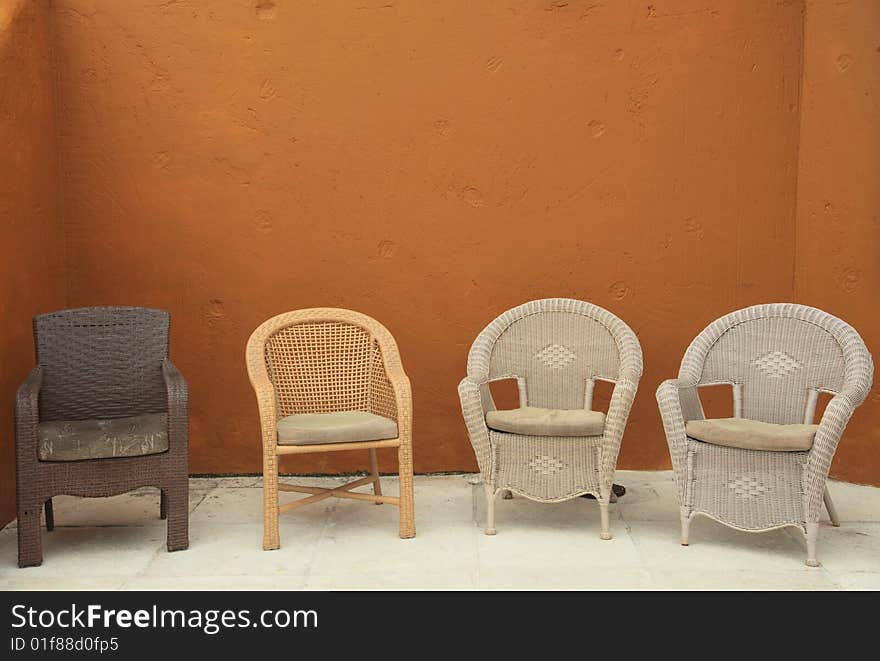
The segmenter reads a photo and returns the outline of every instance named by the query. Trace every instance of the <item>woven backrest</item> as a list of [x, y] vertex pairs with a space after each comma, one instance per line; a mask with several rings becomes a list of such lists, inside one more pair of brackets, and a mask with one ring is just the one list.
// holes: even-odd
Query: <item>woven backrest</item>
[[[353, 321], [338, 319], [321, 319], [298, 318], [281, 324], [266, 335], [264, 342], [264, 352], [266, 373], [275, 390], [278, 418], [299, 413], [323, 413], [359, 410], [396, 419], [396, 407], [394, 393], [386, 372], [380, 343], [370, 328]], [[353, 317], [364, 316], [350, 311], [341, 311]], [[320, 315], [333, 316], [326, 310], [319, 310]]]
[[526, 401], [520, 405], [564, 409], [581, 409], [589, 404], [589, 398], [595, 378], [616, 381], [620, 378], [630, 378], [637, 383], [642, 371], [642, 356], [637, 337], [626, 324], [610, 312], [592, 304], [571, 299], [542, 299], [519, 306], [502, 314], [481, 332], [470, 349], [467, 373], [481, 381], [517, 377]]
[[40, 417], [45, 420], [112, 418], [165, 411], [167, 407], [162, 364], [168, 353], [169, 314], [161, 310], [131, 307], [93, 307], [66, 310], [40, 315], [33, 321], [37, 363], [43, 368], [43, 381], [40, 394]]
[[872, 371], [871, 357], [858, 333], [842, 320], [815, 308], [787, 303], [754, 306], [726, 315], [709, 326], [691, 343], [681, 365], [680, 378], [687, 383], [702, 384], [733, 383], [736, 414], [746, 418], [779, 424], [811, 422], [818, 392], [838, 393], [846, 389], [856, 406], [861, 403], [871, 387]]

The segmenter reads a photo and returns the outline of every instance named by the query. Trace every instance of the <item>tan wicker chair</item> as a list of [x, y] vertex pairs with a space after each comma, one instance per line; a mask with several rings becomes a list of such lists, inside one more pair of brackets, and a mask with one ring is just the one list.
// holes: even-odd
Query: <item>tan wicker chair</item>
[[[373, 318], [350, 310], [318, 307], [290, 312], [270, 318], [255, 330], [247, 343], [246, 358], [249, 377], [256, 394], [262, 425], [264, 477], [264, 550], [277, 549], [279, 545], [278, 514], [332, 497], [399, 505], [401, 539], [415, 537], [411, 429], [412, 410], [410, 384], [402, 366], [396, 343], [388, 330]], [[370, 475], [333, 489], [278, 484], [278, 458], [283, 455], [366, 449], [370, 454]], [[382, 494], [375, 450], [388, 447], [398, 447], [400, 498]], [[278, 491], [305, 493], [312, 495], [279, 507]], [[372, 484], [374, 494], [351, 492], [352, 488]]]
[[[873, 370], [871, 357], [858, 333], [846, 323], [818, 309], [794, 304], [764, 304], [743, 309], [718, 319], [697, 336], [685, 353], [677, 379], [663, 382], [656, 393], [668, 441], [681, 508], [681, 544], [689, 544], [689, 522], [699, 513], [739, 530], [758, 532], [788, 526], [798, 527], [807, 538], [807, 566], [818, 566], [816, 547], [820, 511], [824, 500], [833, 524], [840, 525], [825, 483], [830, 464], [847, 422], [871, 389]], [[706, 420], [697, 388], [718, 383], [732, 386], [734, 419]], [[833, 394], [818, 425], [813, 425], [819, 392]]]
[[[642, 353], [637, 337], [626, 324], [610, 312], [592, 304], [572, 299], [545, 299], [526, 303], [502, 314], [481, 332], [469, 350], [467, 376], [459, 386], [462, 411], [486, 489], [488, 506], [486, 535], [495, 535], [495, 499], [498, 492], [514, 492], [540, 502], [557, 502], [588, 494], [595, 495], [601, 511], [601, 539], [611, 539], [608, 511], [616, 462], [626, 423], [642, 371]], [[520, 395], [520, 409], [497, 412], [489, 388], [490, 381], [516, 378]], [[607, 415], [591, 411], [594, 385], [598, 379], [615, 383]]]

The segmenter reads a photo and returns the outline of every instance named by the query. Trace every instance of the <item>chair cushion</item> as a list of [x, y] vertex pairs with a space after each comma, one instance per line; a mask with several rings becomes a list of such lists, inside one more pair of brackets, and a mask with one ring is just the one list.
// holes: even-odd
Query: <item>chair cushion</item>
[[331, 413], [294, 414], [281, 419], [277, 423], [278, 445], [308, 445], [393, 439], [398, 437], [398, 427], [395, 421], [385, 417], [362, 411], [344, 411]]
[[568, 410], [531, 407], [522, 407], [517, 409], [489, 411], [486, 415], [486, 425], [493, 430], [533, 436], [567, 437], [580, 436], [600, 436], [604, 431], [605, 413], [583, 409]]
[[686, 423], [686, 435], [695, 439], [712, 444], [742, 449], [770, 451], [805, 451], [811, 448], [818, 426], [814, 424], [776, 424], [741, 418], [726, 418], [720, 419], [693, 420]]
[[62, 421], [46, 421], [39, 425], [39, 443], [38, 456], [41, 461], [73, 461], [91, 459], [141, 456], [159, 453], [169, 450], [167, 414], [157, 413], [112, 419], [97, 419]]

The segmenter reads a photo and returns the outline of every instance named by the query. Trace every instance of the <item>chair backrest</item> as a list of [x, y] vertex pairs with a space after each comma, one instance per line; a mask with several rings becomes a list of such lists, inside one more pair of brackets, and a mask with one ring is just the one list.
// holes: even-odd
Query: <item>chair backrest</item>
[[45, 420], [112, 418], [165, 411], [168, 405], [161, 366], [168, 354], [169, 314], [161, 310], [133, 307], [91, 307], [58, 311], [36, 316], [33, 321], [37, 363], [44, 369], [40, 398], [40, 417]]
[[358, 410], [394, 418], [397, 414], [394, 393], [386, 373], [386, 362], [400, 363], [399, 355], [391, 334], [376, 320], [357, 312], [334, 308], [317, 308], [289, 312], [269, 319], [254, 331], [248, 343], [247, 355], [248, 369], [264, 374], [274, 386], [278, 418], [299, 413], [323, 413]]
[[819, 309], [791, 303], [779, 303], [753, 306], [729, 314], [715, 321], [697, 336], [687, 350], [678, 375], [682, 382], [694, 385], [733, 384], [734, 416], [780, 424], [812, 423], [819, 391], [834, 394], [845, 392], [855, 407], [863, 401], [871, 387], [873, 368], [871, 357], [858, 333], [843, 321]]
[[480, 381], [516, 378], [520, 385], [520, 404], [545, 408], [572, 409], [590, 408], [595, 379], [614, 381], [624, 377], [638, 382], [642, 369], [642, 355], [640, 345], [633, 331], [620, 319], [605, 309], [589, 303], [572, 299], [542, 299], [523, 304], [500, 315], [482, 331], [472, 345], [468, 358], [468, 374]]

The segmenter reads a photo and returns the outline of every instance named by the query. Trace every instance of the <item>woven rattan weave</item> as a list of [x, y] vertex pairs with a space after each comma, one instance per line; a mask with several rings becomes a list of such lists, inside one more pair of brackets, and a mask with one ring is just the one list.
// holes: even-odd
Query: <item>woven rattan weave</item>
[[[45, 505], [47, 529], [53, 528], [51, 497], [61, 494], [95, 497], [115, 495], [148, 485], [161, 489], [161, 516], [167, 519], [167, 547], [169, 551], [188, 548], [188, 426], [187, 385], [182, 375], [168, 359], [169, 313], [159, 310], [127, 307], [100, 307], [66, 310], [34, 317], [37, 365], [18, 390], [15, 408], [19, 566], [29, 566], [42, 564], [40, 514]], [[110, 419], [161, 413], [167, 414], [168, 448], [163, 452], [134, 456], [66, 461], [42, 461], [38, 460], [40, 421]]]
[[[785, 303], [758, 305], [734, 312], [715, 321], [696, 337], [685, 353], [677, 379], [662, 382], [656, 394], [670, 450], [681, 508], [682, 544], [688, 545], [689, 523], [699, 513], [737, 529], [756, 532], [787, 526], [797, 527], [806, 535], [808, 566], [817, 566], [816, 545], [820, 512], [824, 500], [834, 525], [840, 525], [825, 484], [833, 455], [854, 409], [863, 402], [872, 385], [873, 366], [871, 357], [858, 333], [848, 324], [820, 310], [802, 305]], [[823, 413], [811, 448], [807, 451], [763, 451], [713, 445], [686, 437], [685, 423], [705, 418], [697, 388], [718, 383], [732, 386], [734, 416], [776, 424], [813, 423], [819, 392], [833, 395]]]
[[[389, 331], [375, 319], [353, 311], [330, 307], [289, 312], [270, 318], [255, 330], [248, 341], [246, 352], [247, 369], [257, 398], [262, 430], [264, 487], [264, 550], [278, 549], [280, 545], [278, 522], [279, 513], [317, 502], [331, 496], [398, 505], [400, 510], [400, 538], [415, 536], [411, 429], [412, 411], [410, 383], [403, 370], [397, 346]], [[277, 422], [286, 416], [308, 413], [335, 413], [344, 411], [364, 411], [396, 421], [399, 437], [391, 439], [302, 445], [278, 445]], [[281, 455], [349, 450], [366, 449], [370, 451], [370, 475], [335, 489], [278, 484], [278, 460]], [[398, 447], [400, 487], [400, 498], [382, 494], [376, 455], [376, 448]], [[279, 507], [278, 491], [309, 493], [309, 497]], [[351, 492], [355, 487], [373, 484], [374, 494]]]
[[[523, 304], [500, 315], [480, 333], [469, 351], [467, 374], [458, 387], [463, 415], [487, 492], [488, 506], [487, 534], [495, 534], [495, 496], [500, 491], [510, 491], [541, 502], [557, 502], [589, 493], [595, 496], [601, 511], [601, 538], [610, 539], [608, 511], [616, 462], [625, 426], [642, 372], [642, 353], [637, 337], [625, 323], [608, 311], [590, 303], [569, 299], [544, 299]], [[496, 409], [488, 386], [491, 381], [514, 378], [519, 383], [520, 405], [556, 409], [591, 409], [594, 384], [598, 379], [615, 383], [602, 435], [586, 437], [528, 436], [491, 430], [486, 423], [486, 413]]]

